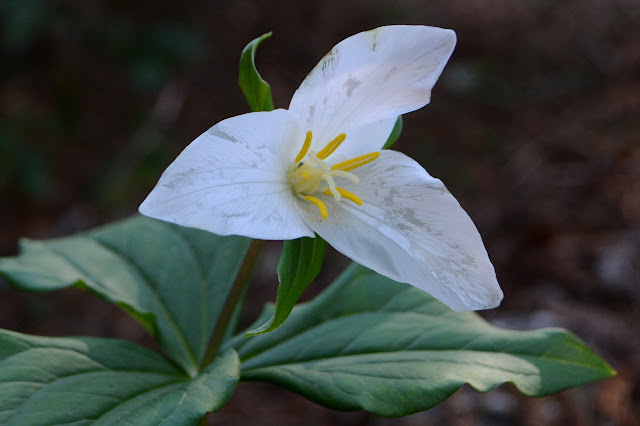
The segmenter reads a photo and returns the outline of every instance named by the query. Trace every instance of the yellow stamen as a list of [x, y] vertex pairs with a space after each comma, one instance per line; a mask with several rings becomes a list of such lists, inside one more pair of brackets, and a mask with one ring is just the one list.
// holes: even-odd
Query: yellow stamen
[[322, 218], [323, 219], [329, 218], [328, 217], [328, 211], [326, 206], [324, 202], [317, 198], [312, 196], [304, 196], [303, 198], [308, 201], [312, 203], [317, 207]]
[[[336, 187], [337, 192], [343, 197], [353, 202], [359, 206], [361, 206], [363, 203], [361, 199], [358, 196], [351, 192], [339, 187]], [[324, 191], [324, 194], [331, 196], [334, 195], [331, 191], [332, 190], [328, 189]]]
[[324, 147], [317, 155], [318, 158], [324, 160], [334, 152], [341, 144], [346, 138], [346, 133], [341, 133]]
[[300, 172], [298, 172], [296, 176], [298, 184], [306, 182], [310, 179], [310, 176], [308, 172], [304, 171]]
[[331, 167], [331, 170], [340, 170], [348, 172], [364, 165], [376, 159], [380, 156], [380, 152], [373, 152], [368, 154], [358, 157], [336, 164]]
[[295, 162], [299, 162], [300, 161], [305, 157], [308, 152], [312, 139], [312, 131], [310, 130], [305, 133], [307, 134], [306, 135], [305, 140], [301, 149], [299, 153], [295, 158]]

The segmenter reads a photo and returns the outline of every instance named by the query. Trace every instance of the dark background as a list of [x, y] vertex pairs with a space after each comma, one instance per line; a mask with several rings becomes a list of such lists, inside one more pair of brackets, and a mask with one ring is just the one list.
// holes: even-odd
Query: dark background
[[[258, 69], [273, 88], [275, 105], [284, 108], [306, 74], [331, 47], [349, 35], [381, 25], [400, 23], [431, 25], [455, 29], [459, 43], [426, 108], [405, 116], [405, 130], [395, 148], [416, 158], [431, 174], [442, 179], [478, 225], [506, 296], [500, 308], [482, 313], [491, 322], [508, 328], [569, 327], [619, 371], [618, 377], [546, 398], [524, 398], [508, 384], [484, 395], [464, 388], [440, 407], [401, 419], [383, 420], [366, 413], [335, 413], [279, 388], [265, 384], [243, 384], [211, 424], [485, 425], [638, 425], [640, 399], [640, 2], [636, 0], [498, 1], [248, 1], [103, 1], [5, 0], [0, 2], [0, 255], [15, 255], [18, 237], [45, 238], [71, 234], [132, 214], [165, 168], [190, 141], [220, 119], [249, 111], [236, 83], [238, 56], [246, 43], [269, 30], [275, 33], [258, 51]], [[36, 334], [116, 336], [154, 345], [141, 328], [118, 309], [76, 289], [41, 295], [20, 293], [0, 281], [0, 327]], [[252, 321], [263, 302], [275, 299], [278, 244], [269, 244], [262, 259], [243, 321]], [[331, 252], [321, 275], [305, 297], [321, 291], [348, 261]]]

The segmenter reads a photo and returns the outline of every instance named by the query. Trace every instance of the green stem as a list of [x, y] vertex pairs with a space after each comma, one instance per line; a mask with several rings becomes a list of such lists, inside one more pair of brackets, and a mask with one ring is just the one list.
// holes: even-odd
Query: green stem
[[200, 365], [201, 370], [205, 368], [214, 361], [217, 355], [223, 340], [226, 330], [241, 299], [254, 267], [257, 261], [263, 244], [263, 240], [253, 240], [248, 249], [246, 255], [228, 295], [219, 318], [210, 338], [205, 355]]

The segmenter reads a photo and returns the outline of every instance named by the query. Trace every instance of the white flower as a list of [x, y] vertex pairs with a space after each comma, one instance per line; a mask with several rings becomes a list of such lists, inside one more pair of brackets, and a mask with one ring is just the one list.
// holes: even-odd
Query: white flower
[[182, 225], [207, 230], [220, 235], [238, 235], [267, 240], [282, 240], [319, 235], [336, 249], [355, 261], [397, 281], [408, 283], [428, 292], [455, 310], [487, 309], [497, 306], [503, 297], [493, 268], [474, 223], [440, 181], [430, 176], [418, 163], [401, 153], [382, 149], [398, 116], [420, 108], [429, 103], [431, 90], [453, 50], [456, 38], [454, 31], [424, 26], [388, 26], [357, 34], [341, 42], [330, 51], [310, 73], [295, 93], [288, 109], [245, 114], [227, 119], [215, 125], [190, 144], [167, 169], [140, 208], [142, 214]]

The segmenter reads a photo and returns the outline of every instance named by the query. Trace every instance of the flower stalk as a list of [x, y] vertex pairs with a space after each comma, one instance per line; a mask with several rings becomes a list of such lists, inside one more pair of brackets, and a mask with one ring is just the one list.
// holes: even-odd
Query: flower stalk
[[200, 370], [204, 369], [216, 358], [228, 326], [241, 300], [246, 287], [249, 283], [252, 272], [257, 261], [264, 241], [255, 239], [251, 243], [248, 249], [235, 280], [230, 289], [221, 313], [210, 338], [205, 355], [200, 365]]

